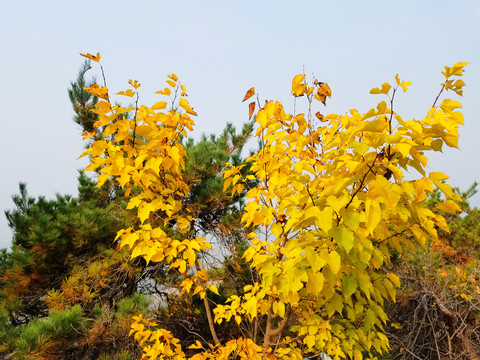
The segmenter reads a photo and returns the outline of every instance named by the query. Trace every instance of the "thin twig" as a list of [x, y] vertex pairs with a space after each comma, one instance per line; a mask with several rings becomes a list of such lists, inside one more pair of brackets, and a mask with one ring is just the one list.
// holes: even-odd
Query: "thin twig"
[[137, 118], [138, 106], [139, 95], [137, 90], [136, 94], [135, 107], [134, 119], [133, 117], [134, 124], [133, 137], [132, 148], [136, 147], [135, 146], [136, 132], [137, 123], [136, 122]]
[[445, 87], [445, 84], [444, 84], [441, 89], [434, 102], [432, 106], [433, 107], [435, 107], [436, 103], [443, 91]]

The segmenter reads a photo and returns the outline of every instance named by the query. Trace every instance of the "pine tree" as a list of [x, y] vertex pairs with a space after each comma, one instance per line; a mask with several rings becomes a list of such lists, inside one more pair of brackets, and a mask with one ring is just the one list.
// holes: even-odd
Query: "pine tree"
[[78, 73], [76, 81], [71, 83], [70, 87], [68, 90], [68, 95], [74, 111], [75, 112], [74, 121], [81, 126], [84, 131], [89, 132], [95, 131], [93, 125], [98, 118], [97, 114], [91, 112], [95, 107], [98, 98], [90, 94], [83, 89], [85, 87], [90, 87], [95, 82], [95, 78], [88, 81], [85, 78], [86, 72], [91, 69], [90, 62], [89, 60], [85, 60]]
[[[142, 307], [135, 306], [136, 312], [146, 310], [146, 303], [135, 294], [137, 277], [139, 273], [139, 267], [129, 260], [129, 251], [119, 251], [113, 240], [118, 229], [126, 225], [128, 214], [115, 203], [99, 206], [102, 202], [95, 198], [93, 184], [82, 174], [79, 179], [79, 198], [58, 195], [52, 200], [46, 200], [43, 196], [36, 199], [29, 197], [25, 184], [20, 184], [20, 194], [13, 197], [16, 208], [5, 213], [14, 234], [12, 250], [3, 254], [1, 266], [0, 285], [1, 339], [5, 348], [19, 358], [32, 351], [38, 356], [51, 355], [51, 360], [68, 358], [66, 354], [77, 354], [72, 358], [81, 358], [83, 353], [91, 355], [92, 351], [100, 353], [121, 344], [137, 349], [128, 337], [128, 321], [118, 313], [118, 304], [133, 296]], [[89, 334], [97, 329], [99, 323], [111, 323], [116, 326], [104, 330], [111, 335], [110, 341], [100, 337], [95, 341], [89, 340]], [[71, 324], [58, 327], [55, 322]]]

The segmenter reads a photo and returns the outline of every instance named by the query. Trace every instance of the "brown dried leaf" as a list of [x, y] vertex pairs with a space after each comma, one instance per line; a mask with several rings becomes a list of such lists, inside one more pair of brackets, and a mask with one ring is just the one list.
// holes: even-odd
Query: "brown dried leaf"
[[249, 120], [250, 120], [255, 110], [255, 103], [254, 101], [250, 103], [249, 106]]
[[253, 87], [249, 89], [245, 95], [242, 101], [243, 102], [247, 100], [255, 94], [255, 88]]
[[314, 115], [322, 122], [328, 121], [326, 120], [324, 120], [324, 115], [323, 115], [319, 112], [318, 112]]
[[319, 83], [319, 87], [317, 93], [315, 96], [316, 99], [321, 101], [325, 106], [326, 104], [326, 99], [327, 97], [331, 97], [331, 90], [328, 85], [327, 83]]

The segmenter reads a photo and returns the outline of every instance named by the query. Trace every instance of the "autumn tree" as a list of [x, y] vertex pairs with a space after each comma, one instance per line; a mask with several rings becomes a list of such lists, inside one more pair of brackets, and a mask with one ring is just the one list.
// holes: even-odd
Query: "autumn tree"
[[[198, 352], [189, 359], [225, 359], [233, 357], [247, 359], [299, 359], [324, 352], [336, 359], [345, 358], [363, 359], [388, 351], [389, 345], [383, 329], [388, 322], [384, 307], [386, 301], [394, 299], [401, 280], [392, 272], [384, 271], [394, 251], [401, 254], [419, 244], [425, 247], [428, 238], [438, 239], [437, 229], [449, 230], [442, 212], [455, 214], [460, 208], [455, 201], [460, 199], [444, 181], [448, 176], [438, 172], [426, 173], [427, 151], [441, 151], [443, 146], [458, 147], [458, 128], [463, 122], [459, 101], [447, 99], [438, 102], [444, 89], [462, 95], [463, 81], [459, 79], [467, 63], [458, 63], [443, 72], [445, 80], [432, 106], [421, 120], [404, 120], [394, 109], [394, 101], [400, 89], [406, 92], [410, 83], [395, 76], [394, 86], [386, 83], [370, 92], [386, 97], [376, 107], [363, 114], [353, 109], [345, 115], [323, 115], [316, 110], [317, 100], [325, 104], [332, 93], [328, 85], [316, 79], [308, 83], [305, 75], [294, 76], [291, 94], [299, 101], [304, 100], [305, 112], [288, 114], [280, 103], [274, 101], [258, 102], [255, 132], [262, 148], [240, 165], [229, 164], [222, 170], [226, 180], [222, 189], [232, 196], [247, 191], [242, 220], [246, 229], [256, 229], [248, 234], [249, 246], [243, 255], [255, 275], [255, 282], [213, 309], [206, 296], [208, 290], [218, 294], [216, 286], [211, 283], [202, 260], [212, 247], [209, 241], [194, 229], [197, 214], [188, 202], [192, 186], [184, 175], [186, 151], [182, 141], [192, 129], [195, 112], [186, 99], [186, 89], [175, 74], [169, 75], [166, 88], [156, 92], [168, 98], [149, 107], [138, 104], [138, 82], [130, 80], [131, 89], [117, 93], [133, 98], [135, 105], [127, 108], [112, 104], [107, 86], [95, 84], [85, 90], [101, 99], [94, 110], [98, 117], [95, 127], [103, 129], [104, 139], [95, 141], [84, 154], [92, 158], [87, 170], [98, 170], [98, 186], [113, 178], [123, 187], [130, 198], [127, 208], [137, 210], [139, 223], [120, 231], [117, 236], [122, 246], [132, 248], [132, 257], [143, 257], [146, 262], [163, 262], [183, 276], [182, 292], [203, 297], [213, 345], [197, 342], [189, 349]], [[179, 341], [167, 330], [156, 327], [156, 322], [137, 316], [131, 332], [143, 347], [145, 359], [183, 359], [187, 356]], [[245, 335], [220, 341], [215, 326], [225, 322], [236, 323]], [[447, 198], [432, 209], [423, 203], [435, 185]], [[405, 180], [404, 171], [419, 174], [414, 180]], [[100, 55], [85, 54], [87, 58], [99, 63]], [[249, 105], [250, 114], [254, 113], [255, 101]], [[247, 92], [247, 100], [255, 93], [253, 88]], [[91, 132], [84, 135], [86, 139], [95, 134]], [[250, 172], [243, 172], [248, 163]]]
[[[199, 315], [198, 307], [203, 306], [203, 299], [170, 295], [165, 289], [174, 289], [183, 280], [176, 270], [168, 269], [163, 261], [145, 263], [143, 258], [130, 259], [131, 251], [126, 247], [119, 249], [115, 236], [116, 232], [127, 224], [136, 226], [139, 222], [134, 212], [127, 209], [122, 187], [109, 178], [101, 187], [95, 187], [91, 179], [80, 173], [77, 197], [59, 195], [53, 200], [29, 197], [24, 184], [20, 185], [20, 194], [13, 197], [15, 208], [6, 213], [14, 234], [12, 251], [3, 251], [0, 262], [0, 346], [4, 353], [19, 359], [41, 358], [50, 359], [86, 359], [90, 358], [129, 359], [138, 357], [139, 348], [128, 334], [133, 314], [150, 314], [155, 305], [162, 315], [162, 325], [167, 326], [179, 337], [190, 343], [196, 341], [192, 334], [209, 332], [208, 318]], [[244, 245], [245, 234], [240, 222], [243, 195], [232, 197], [222, 192], [224, 180], [219, 171], [229, 162], [238, 165], [244, 163], [243, 149], [252, 132], [253, 123], [247, 123], [239, 132], [229, 123], [220, 135], [203, 136], [198, 141], [184, 139], [188, 156], [182, 174], [191, 189], [185, 203], [197, 220], [190, 230], [216, 240], [223, 254], [228, 254], [228, 269], [233, 265], [238, 270], [239, 257]], [[104, 139], [104, 129], [92, 127], [98, 116], [90, 111], [98, 99], [84, 90], [93, 81], [86, 79], [90, 64], [86, 62], [80, 70], [77, 80], [72, 82], [68, 92], [75, 115], [74, 119], [84, 132], [93, 131], [93, 141]], [[222, 266], [218, 253], [202, 259], [213, 266]], [[241, 287], [237, 271], [229, 271], [228, 275], [218, 269], [217, 278], [228, 276], [236, 279], [236, 285]], [[220, 336], [232, 337], [233, 327], [218, 329]], [[210, 292], [208, 296], [218, 302], [224, 303], [226, 294], [216, 295]], [[167, 227], [171, 232], [175, 225], [173, 221]]]
[[[120, 250], [114, 240], [117, 231], [135, 219], [122, 208], [120, 186], [106, 186], [95, 189], [93, 181], [81, 173], [78, 179], [78, 197], [57, 195], [52, 201], [43, 197], [35, 198], [28, 196], [26, 184], [20, 184], [19, 194], [13, 196], [14, 209], [6, 212], [8, 222], [13, 231], [12, 249], [2, 253], [0, 273], [0, 348], [4, 353], [19, 359], [41, 358], [48, 359], [88, 358], [107, 355], [111, 359], [121, 355], [129, 358], [138, 352], [138, 347], [128, 336], [132, 314], [144, 312], [146, 315], [149, 304], [148, 296], [137, 293], [137, 282], [142, 270], [137, 261], [129, 261], [130, 254], [126, 249]], [[84, 75], [90, 64], [86, 63], [81, 68], [77, 81], [71, 84], [69, 95], [76, 115], [74, 120], [84, 128], [91, 128], [96, 116], [88, 111], [95, 106], [96, 99], [82, 89], [88, 82]]]

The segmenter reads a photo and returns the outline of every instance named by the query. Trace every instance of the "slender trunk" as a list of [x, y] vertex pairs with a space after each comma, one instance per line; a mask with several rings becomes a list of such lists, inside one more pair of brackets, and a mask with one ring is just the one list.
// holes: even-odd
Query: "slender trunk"
[[[220, 342], [217, 336], [211, 311], [207, 296], [206, 293], [203, 299], [203, 300], [209, 326], [210, 331], [215, 345], [218, 345]], [[195, 265], [197, 269], [197, 271], [200, 270], [200, 265], [198, 261], [199, 260], [195, 260]], [[206, 287], [205, 284], [205, 281], [200, 279], [201, 284], [205, 290]]]
[[203, 300], [206, 312], [209, 326], [212, 337], [215, 345], [217, 345], [220, 343], [215, 330], [214, 323], [211, 313], [210, 307], [208, 301], [206, 294]]
[[278, 316], [273, 314], [272, 305], [268, 311], [266, 328], [263, 346], [264, 347], [263, 354], [263, 360], [267, 359], [268, 350], [272, 343], [272, 338], [275, 336], [280, 336], [283, 331], [286, 327], [291, 311], [291, 307], [287, 304], [287, 310], [284, 317], [275, 329], [272, 321]]
[[267, 358], [267, 353], [270, 346], [271, 340], [272, 332], [273, 314], [272, 307], [270, 307], [267, 317], [266, 329], [264, 338], [263, 347], [264, 348], [263, 353], [263, 358], [261, 359], [266, 360]]

